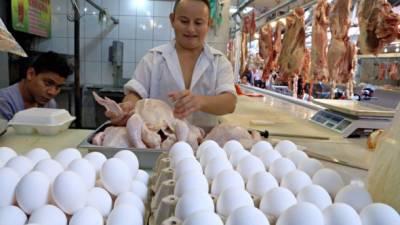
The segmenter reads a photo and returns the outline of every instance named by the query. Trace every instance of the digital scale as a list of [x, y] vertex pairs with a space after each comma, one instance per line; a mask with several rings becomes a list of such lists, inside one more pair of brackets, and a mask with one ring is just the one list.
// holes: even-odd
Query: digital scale
[[320, 105], [326, 108], [319, 111], [313, 116], [310, 119], [310, 121], [329, 129], [342, 134], [343, 137], [358, 136], [362, 134], [367, 134], [377, 129], [384, 129], [390, 126], [395, 111], [390, 109], [365, 103], [360, 101], [346, 100], [314, 99], [313, 103]]

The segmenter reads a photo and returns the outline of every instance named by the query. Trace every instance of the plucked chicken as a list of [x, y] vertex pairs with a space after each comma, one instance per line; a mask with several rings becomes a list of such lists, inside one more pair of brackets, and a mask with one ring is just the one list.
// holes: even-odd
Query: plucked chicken
[[257, 141], [261, 140], [261, 138], [260, 134], [256, 131], [252, 131], [250, 135], [247, 129], [243, 127], [238, 125], [228, 124], [219, 124], [210, 131], [205, 138], [205, 140], [213, 140], [217, 142], [220, 146], [224, 146], [225, 143], [230, 140], [236, 140], [240, 142], [243, 146], [244, 148], [248, 149]]
[[[186, 141], [195, 149], [201, 141], [204, 133], [201, 129], [188, 123], [188, 122], [178, 119], [173, 116], [173, 111], [169, 105], [162, 101], [154, 99], [142, 99], [137, 102], [133, 113], [127, 122], [126, 127], [107, 127], [104, 133], [100, 132], [93, 139], [94, 144], [112, 147], [122, 147], [122, 146], [114, 143], [123, 143], [124, 148], [127, 145], [137, 148], [144, 148], [167, 149], [173, 144], [178, 141]], [[119, 105], [113, 100], [106, 98], [102, 98], [95, 93], [93, 93], [97, 102], [105, 107], [106, 109], [118, 114], [123, 112]]]

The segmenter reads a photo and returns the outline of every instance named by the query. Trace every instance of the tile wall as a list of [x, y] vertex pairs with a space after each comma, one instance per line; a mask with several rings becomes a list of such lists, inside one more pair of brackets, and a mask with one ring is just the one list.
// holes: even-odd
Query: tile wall
[[[97, 3], [108, 10], [111, 15], [119, 20], [119, 24], [115, 26], [112, 22], [98, 23], [98, 12], [88, 3], [83, 0], [76, 0], [80, 7], [82, 16], [80, 21], [81, 71], [81, 81], [83, 84], [106, 85], [111, 85], [113, 81], [112, 74], [112, 66], [108, 59], [108, 49], [113, 40], [121, 40], [124, 44], [124, 53], [123, 78], [131, 78], [136, 65], [142, 57], [150, 48], [166, 43], [175, 36], [169, 22], [168, 14], [172, 11], [173, 1], [126, 0], [93, 0]], [[74, 43], [74, 24], [68, 20], [68, 16], [73, 14], [73, 12], [70, 0], [52, 0], [52, 36], [48, 39], [39, 38], [35, 43], [34, 50], [45, 51], [51, 50], [62, 53], [73, 55]], [[221, 50], [225, 49], [227, 31], [225, 32], [220, 32], [223, 36], [215, 36], [211, 33], [210, 44]]]

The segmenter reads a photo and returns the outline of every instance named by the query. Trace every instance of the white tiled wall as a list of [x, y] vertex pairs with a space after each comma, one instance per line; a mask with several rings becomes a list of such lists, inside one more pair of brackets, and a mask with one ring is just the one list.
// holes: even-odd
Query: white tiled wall
[[[111, 63], [108, 60], [108, 49], [111, 45], [113, 40], [119, 40], [124, 43], [123, 74], [123, 78], [130, 78], [137, 64], [146, 52], [151, 48], [166, 43], [175, 37], [169, 21], [169, 15], [172, 10], [174, 1], [170, 0], [160, 0], [156, 1], [146, 0], [93, 0], [97, 3], [108, 10], [111, 15], [119, 20], [119, 24], [115, 26], [112, 22], [104, 23], [98, 23], [98, 11], [96, 10], [83, 0], [76, 0], [80, 8], [81, 13], [86, 15], [81, 17], [80, 24], [80, 32], [81, 82], [87, 84], [112, 84], [113, 80]], [[67, 0], [52, 0], [52, 33], [51, 38], [47, 39], [40, 38], [36, 43], [35, 50], [44, 51], [51, 50], [62, 53], [74, 55], [74, 23], [66, 18], [73, 13], [71, 1]], [[221, 50], [225, 50], [225, 44], [227, 40], [228, 31], [228, 27], [224, 25], [220, 29], [217, 36], [209, 34], [208, 39], [211, 45]]]
[[[114, 39], [124, 42], [123, 77], [130, 78], [132, 75], [136, 65], [147, 51], [151, 48], [167, 42], [173, 38], [173, 32], [170, 25], [168, 16], [173, 6], [173, 1], [151, 1], [147, 0], [143, 1], [133, 0], [93, 0], [97, 3], [108, 10], [111, 15], [119, 20], [119, 24], [115, 26], [112, 22], [104, 23], [98, 23], [98, 11], [82, 0], [77, 0], [82, 14], [85, 13], [85, 16], [81, 17], [80, 23], [81, 75], [81, 82], [87, 84], [113, 84], [112, 70], [112, 66], [108, 59], [108, 49]], [[46, 51], [50, 50], [62, 53], [74, 55], [74, 22], [68, 21], [67, 16], [73, 13], [72, 7], [69, 0], [52, 0], [52, 33], [51, 38], [47, 39], [40, 38], [36, 43], [35, 48], [40, 51]], [[144, 4], [139, 5], [139, 1]]]

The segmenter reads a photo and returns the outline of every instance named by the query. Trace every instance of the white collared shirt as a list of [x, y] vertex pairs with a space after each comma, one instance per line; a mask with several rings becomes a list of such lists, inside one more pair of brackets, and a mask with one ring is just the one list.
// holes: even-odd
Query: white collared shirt
[[[173, 106], [172, 102], [168, 97], [168, 93], [185, 90], [185, 85], [177, 54], [175, 47], [175, 41], [172, 41], [167, 44], [156, 47], [150, 50], [141, 60], [137, 66], [132, 78], [129, 82], [124, 85], [124, 91], [126, 95], [130, 91], [136, 92], [141, 98], [153, 98], [162, 100]], [[201, 95], [214, 96], [226, 92], [236, 95], [234, 84], [234, 80], [232, 68], [230, 63], [224, 55], [219, 51], [204, 43], [204, 48], [197, 61], [194, 69], [190, 86], [191, 92]], [[205, 127], [215, 126], [217, 123], [217, 119], [215, 115], [202, 112], [196, 112], [187, 118], [192, 124]]]

